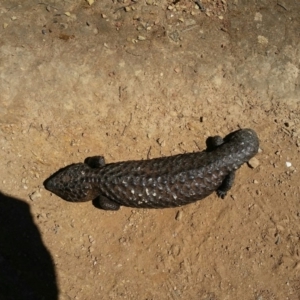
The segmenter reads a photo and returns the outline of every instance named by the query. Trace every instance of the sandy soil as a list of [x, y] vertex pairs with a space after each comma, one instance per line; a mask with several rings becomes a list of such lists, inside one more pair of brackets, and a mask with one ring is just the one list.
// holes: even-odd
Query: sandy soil
[[[0, 147], [1, 151], [0, 254], [0, 299], [198, 299], [203, 300], [234, 299], [277, 300], [281, 299], [300, 300], [300, 204], [299, 199], [300, 93], [300, 21], [298, 0], [231, 0], [203, 0], [204, 12], [192, 0], [164, 1], [151, 0], [97, 1], [91, 5], [82, 0], [50, 0], [46, 2], [2, 0], [0, 4]], [[52, 173], [67, 164], [83, 161], [86, 156], [104, 155], [107, 162], [135, 159], [143, 159], [205, 149], [205, 139], [211, 135], [224, 135], [241, 127], [251, 127], [258, 133], [260, 140], [259, 166], [252, 170], [246, 164], [238, 171], [235, 184], [224, 201], [214, 194], [202, 201], [181, 208], [158, 210], [123, 208], [114, 213], [97, 209], [90, 203], [68, 203], [45, 190], [42, 183]]]

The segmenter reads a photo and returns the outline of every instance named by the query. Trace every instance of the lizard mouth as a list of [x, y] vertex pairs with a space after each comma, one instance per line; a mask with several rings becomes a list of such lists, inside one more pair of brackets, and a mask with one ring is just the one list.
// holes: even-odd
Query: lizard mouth
[[50, 179], [52, 178], [50, 178], [46, 179], [43, 183], [43, 184], [45, 188], [46, 189], [51, 192], [54, 192], [56, 184], [55, 186], [55, 184], [53, 180]]

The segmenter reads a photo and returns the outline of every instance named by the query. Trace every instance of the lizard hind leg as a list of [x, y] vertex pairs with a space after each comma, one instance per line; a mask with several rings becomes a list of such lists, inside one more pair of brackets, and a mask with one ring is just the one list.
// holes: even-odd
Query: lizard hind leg
[[235, 171], [232, 171], [225, 177], [222, 183], [218, 189], [217, 190], [217, 194], [220, 198], [224, 199], [227, 193], [231, 188], [234, 182], [235, 175]]
[[222, 137], [218, 136], [213, 136], [215, 137], [208, 137], [206, 141], [206, 145], [207, 147], [206, 151], [209, 152], [214, 150], [218, 147], [224, 143], [224, 141]]

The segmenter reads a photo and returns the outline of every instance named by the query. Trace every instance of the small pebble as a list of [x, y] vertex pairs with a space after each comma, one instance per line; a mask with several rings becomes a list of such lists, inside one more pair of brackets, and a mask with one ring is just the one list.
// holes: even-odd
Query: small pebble
[[292, 165], [292, 163], [290, 162], [286, 162], [286, 167], [290, 168]]
[[193, 19], [187, 19], [185, 23], [186, 26], [191, 26], [196, 24], [197, 22]]
[[175, 220], [180, 221], [181, 221], [181, 220], [183, 216], [183, 212], [181, 211], [179, 211], [176, 213]]
[[41, 198], [41, 194], [37, 191], [32, 192], [29, 196], [29, 198], [33, 201], [38, 200], [36, 199]]
[[179, 255], [181, 251], [180, 246], [176, 245], [172, 245], [171, 248], [170, 255], [177, 256]]
[[141, 16], [140, 18], [140, 15], [135, 15], [134, 17], [133, 15], [133, 20], [140, 20]]
[[158, 137], [157, 142], [161, 147], [164, 147], [165, 145], [165, 141], [159, 138]]
[[268, 38], [264, 37], [265, 36], [258, 35], [257, 39], [259, 44], [266, 45], [269, 43]]
[[248, 164], [251, 168], [255, 168], [254, 169], [258, 167], [259, 165], [260, 164], [258, 159], [254, 157], [252, 158], [248, 161]]
[[254, 21], [261, 22], [262, 20], [262, 14], [258, 12], [255, 14]]
[[126, 244], [126, 238], [122, 237], [119, 239], [119, 243], [122, 244]]

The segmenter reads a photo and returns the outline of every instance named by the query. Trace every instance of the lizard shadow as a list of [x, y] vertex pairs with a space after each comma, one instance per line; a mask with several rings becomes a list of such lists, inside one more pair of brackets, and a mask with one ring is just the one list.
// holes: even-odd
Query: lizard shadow
[[31, 215], [29, 205], [23, 201], [4, 194], [0, 192], [0, 285], [0, 299], [45, 299], [58, 299], [58, 289], [56, 281], [55, 270], [51, 256], [44, 244], [38, 229], [34, 223]]

